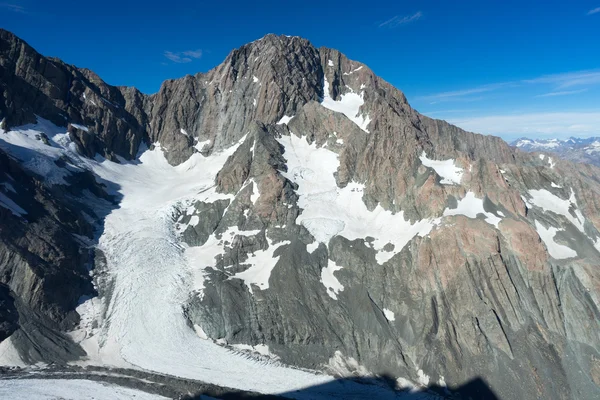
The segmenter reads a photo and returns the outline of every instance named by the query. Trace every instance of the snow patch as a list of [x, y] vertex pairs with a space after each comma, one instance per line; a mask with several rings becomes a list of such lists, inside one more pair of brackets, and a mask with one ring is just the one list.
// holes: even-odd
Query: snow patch
[[333, 67], [334, 65], [333, 61], [332, 60], [328, 60], [328, 66]]
[[199, 337], [204, 340], [208, 340], [209, 338], [208, 336], [200, 326], [196, 324], [193, 325], [194, 329], [194, 330], [198, 336]]
[[210, 144], [210, 139], [203, 141], [198, 141], [194, 146], [194, 148], [200, 152], [202, 151], [204, 147]]
[[430, 381], [430, 377], [427, 374], [426, 375], [422, 369], [417, 369], [417, 380], [419, 384], [423, 386], [427, 386], [428, 385]]
[[458, 201], [457, 208], [452, 209], [446, 208], [443, 214], [445, 216], [463, 215], [469, 218], [476, 218], [478, 214], [483, 214], [487, 223], [496, 227], [497, 229], [499, 223], [502, 219], [491, 213], [484, 210], [483, 203], [483, 199], [477, 198], [473, 192], [469, 191], [464, 198]]
[[443, 178], [440, 182], [442, 184], [451, 185], [456, 184], [460, 184], [462, 177], [463, 173], [463, 169], [455, 165], [455, 159], [441, 160], [434, 160], [427, 158], [425, 151], [424, 150], [419, 158], [424, 166], [434, 169], [434, 170], [439, 176]]
[[599, 141], [595, 141], [588, 146], [587, 145], [585, 152], [590, 155], [594, 153], [600, 152], [600, 143]]
[[[24, 367], [28, 365], [23, 361], [13, 343], [12, 342], [12, 337], [9, 337], [4, 340], [0, 342], [0, 366], [13, 367]], [[2, 383], [6, 381], [0, 381], [0, 394], [2, 390]], [[5, 397], [8, 398], [13, 398], [11, 397]]]
[[253, 81], [254, 83], [258, 83], [259, 81], [259, 79], [255, 76], [253, 74]]
[[182, 128], [180, 128], [180, 133], [184, 135], [185, 136], [189, 136], [188, 132]]
[[324, 84], [323, 89], [324, 97], [321, 103], [324, 107], [336, 112], [342, 113], [357, 125], [365, 132], [369, 133], [367, 127], [371, 121], [369, 115], [360, 114], [360, 108], [364, 103], [364, 91], [359, 94], [352, 92], [341, 95], [339, 102], [330, 97], [329, 90], [329, 84], [326, 78], [324, 78]]
[[97, 105], [94, 100], [90, 99], [88, 100], [86, 96], [86, 95], [85, 91], [82, 95], [84, 101], [88, 101], [95, 106], [97, 106]]
[[548, 163], [551, 169], [554, 169], [555, 165], [556, 165], [552, 158], [543, 154], [540, 154], [539, 157], [542, 161], [546, 159], [547, 156], [548, 160]]
[[546, 246], [551, 257], [555, 259], [564, 259], [576, 257], [578, 256], [577, 252], [567, 246], [559, 244], [554, 241], [554, 238], [559, 229], [552, 227], [546, 228], [542, 225], [536, 220], [535, 223], [536, 230], [542, 240]]
[[322, 269], [321, 274], [321, 281], [325, 287], [327, 291], [327, 293], [332, 299], [337, 300], [337, 294], [345, 289], [344, 287], [334, 275], [335, 272], [342, 269], [342, 266], [338, 266], [334, 261], [328, 260], [328, 266]]
[[319, 246], [320, 242], [316, 240], [306, 246], [306, 248], [308, 253], [312, 254]]
[[551, 149], [559, 147], [562, 141], [555, 139], [546, 140], [538, 141], [533, 141], [529, 139], [521, 139], [516, 142], [515, 147], [525, 147], [527, 146], [533, 149]]
[[[28, 170], [44, 178], [44, 184], [48, 186], [57, 185], [67, 185], [66, 179], [72, 172], [81, 171], [79, 167], [69, 164], [61, 168], [54, 162], [68, 153], [70, 159], [78, 159], [77, 148], [70, 138], [65, 127], [58, 127], [51, 122], [37, 116], [37, 123], [14, 128], [7, 132], [0, 128], [0, 148], [20, 160], [23, 167]], [[46, 133], [50, 145], [45, 144], [39, 139], [42, 133]]]
[[[572, 189], [570, 198], [566, 200], [562, 199], [545, 189], [538, 190], [529, 190], [528, 194], [532, 197], [529, 201], [532, 205], [540, 207], [546, 212], [550, 211], [556, 214], [564, 216], [568, 220], [583, 233], [585, 233], [584, 226], [585, 219], [580, 211], [578, 210], [575, 195]], [[575, 216], [573, 216], [569, 210], [573, 210]]]
[[79, 130], [86, 131], [84, 132], [89, 132], [89, 129], [86, 127], [85, 126], [73, 123], [70, 124], [70, 125], [75, 128]]
[[395, 313], [390, 310], [384, 307], [383, 312], [385, 316], [388, 321], [395, 321]]
[[198, 215], [193, 215], [190, 219], [188, 225], [191, 226], [195, 227], [200, 221], [200, 219]]
[[20, 217], [27, 214], [27, 212], [12, 200], [4, 194], [0, 192], [0, 206], [7, 209], [12, 212], [12, 214], [18, 217]]
[[[371, 374], [365, 366], [360, 365], [358, 361], [352, 357], [345, 357], [341, 351], [336, 350], [333, 356], [329, 359], [327, 364], [327, 368], [332, 374], [343, 377], [370, 376]], [[360, 397], [351, 396], [354, 398], [358, 398]]]
[[260, 192], [258, 187], [258, 183], [253, 179], [251, 181], [253, 186], [252, 187], [252, 193], [250, 200], [254, 205], [260, 196]]
[[277, 123], [277, 125], [288, 124], [289, 122], [293, 117], [294, 116], [290, 116], [284, 115]]
[[353, 70], [348, 73], [345, 72], [342, 74], [347, 76], [353, 74], [353, 73], [358, 71], [362, 69], [364, 67], [362, 66], [359, 67]]
[[522, 147], [528, 144], [534, 143], [531, 140], [527, 139], [522, 139], [524, 140], [519, 140], [516, 144], [517, 147]]
[[446, 387], [447, 385], [445, 381], [445, 379], [443, 375], [440, 375], [439, 379], [438, 384], [440, 387]]
[[185, 255], [192, 268], [192, 291], [196, 293], [200, 299], [202, 299], [205, 279], [205, 272], [207, 268], [212, 268], [216, 263], [215, 259], [225, 251], [225, 241], [233, 242], [236, 236], [254, 236], [261, 232], [261, 230], [241, 231], [234, 227], [230, 227], [218, 238], [216, 234], [211, 235], [204, 245], [197, 247], [187, 247], [185, 251]]
[[268, 345], [263, 344], [259, 344], [254, 346], [245, 344], [231, 344], [230, 346], [235, 349], [238, 350], [246, 351], [258, 354], [262, 356], [267, 357], [273, 359], [279, 359], [279, 357], [270, 351]]
[[284, 241], [274, 244], [267, 236], [267, 239], [269, 246], [267, 250], [260, 250], [250, 255], [246, 261], [242, 264], [251, 264], [250, 268], [227, 279], [242, 279], [252, 295], [253, 293], [252, 285], [256, 285], [261, 290], [265, 290], [269, 288], [269, 279], [272, 271], [279, 260], [279, 256], [274, 256], [274, 252], [280, 247], [292, 243], [289, 241]]

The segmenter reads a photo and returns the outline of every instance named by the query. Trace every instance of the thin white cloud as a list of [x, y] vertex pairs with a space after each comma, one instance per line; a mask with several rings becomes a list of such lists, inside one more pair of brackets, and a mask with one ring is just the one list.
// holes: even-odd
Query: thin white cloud
[[203, 53], [202, 54], [202, 50], [198, 49], [199, 50], [190, 50], [182, 52], [183, 55], [186, 56], [197, 59], [201, 57]]
[[403, 25], [419, 20], [424, 14], [420, 11], [419, 11], [411, 15], [403, 16], [395, 16], [379, 24], [379, 28], [395, 28], [401, 25]]
[[419, 99], [424, 100], [429, 100], [434, 102], [430, 104], [434, 104], [441, 101], [458, 100], [466, 100], [470, 95], [483, 93], [492, 91], [512, 84], [512, 82], [508, 82], [504, 83], [501, 83], [484, 85], [468, 89], [453, 91], [443, 92], [431, 95], [425, 96], [420, 97]]
[[0, 8], [6, 9], [17, 13], [26, 13], [26, 9], [22, 6], [16, 4], [3, 2], [1, 3], [0, 4]]
[[598, 8], [595, 8], [591, 10], [587, 13], [587, 15], [591, 15], [595, 14], [600, 13], [600, 7], [596, 7]]
[[166, 58], [175, 63], [188, 63], [192, 61], [192, 59], [199, 59], [202, 55], [202, 50], [187, 50], [189, 51], [177, 52], [165, 51], [163, 54]]
[[[545, 95], [535, 97], [545, 97], [566, 95], [580, 93], [589, 89], [580, 89], [564, 90], [578, 87], [600, 85], [600, 70], [587, 70], [585, 71], [579, 71], [541, 76], [536, 78], [519, 81], [505, 82], [489, 84], [471, 88], [453, 91], [443, 92], [419, 97], [416, 99], [428, 101], [433, 105], [439, 102], [460, 101], [474, 101], [469, 96], [477, 94], [495, 91], [504, 88], [517, 86], [525, 84], [536, 85], [540, 85], [544, 84], [553, 86], [553, 91]], [[475, 100], [481, 100], [480, 97]]]
[[422, 114], [429, 116], [435, 115], [446, 114], [451, 114], [468, 113], [476, 111], [473, 109], [449, 109], [447, 110], [440, 110], [428, 112], [423, 112]]
[[555, 84], [557, 89], [563, 89], [578, 86], [600, 84], [600, 70], [588, 70], [586, 71], [579, 71], [566, 73], [547, 75], [524, 81], [525, 83], [540, 84]]
[[570, 95], [582, 93], [588, 91], [588, 90], [589, 89], [586, 88], [578, 90], [560, 91], [556, 91], [543, 94], [535, 96], [536, 97], [552, 97]]
[[469, 118], [454, 118], [447, 121], [469, 131], [506, 137], [516, 137], [523, 136], [540, 138], [544, 137], [567, 138], [571, 136], [587, 137], [600, 135], [600, 110], [589, 112], [554, 112], [519, 114], [497, 115], [484, 116]]

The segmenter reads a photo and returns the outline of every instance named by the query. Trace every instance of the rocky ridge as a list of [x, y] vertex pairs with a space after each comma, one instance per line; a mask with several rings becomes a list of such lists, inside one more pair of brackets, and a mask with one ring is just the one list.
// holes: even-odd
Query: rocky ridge
[[[0, 115], [5, 131], [36, 121], [37, 116], [67, 127], [69, 138], [82, 156], [101, 155], [116, 162], [134, 161], [141, 143], [159, 145], [169, 163], [179, 165], [197, 153], [207, 157], [242, 141], [215, 178], [216, 191], [232, 196], [230, 200], [199, 201], [177, 211], [174, 222], [183, 243], [199, 249], [212, 239], [220, 245], [218, 257], [204, 261], [205, 284], [184, 303], [187, 318], [210, 338], [232, 344], [265, 345], [286, 364], [353, 374], [357, 364], [370, 373], [406, 377], [418, 383], [443, 382], [458, 384], [481, 374], [501, 398], [593, 398], [600, 393], [600, 325], [598, 272], [600, 228], [598, 168], [576, 165], [545, 155], [531, 155], [516, 151], [499, 138], [468, 133], [447, 123], [420, 115], [409, 105], [404, 95], [361, 64], [332, 49], [317, 49], [304, 39], [271, 35], [233, 51], [221, 65], [206, 73], [165, 82], [158, 93], [147, 97], [134, 89], [111, 87], [90, 72], [42, 56], [8, 32], [0, 30], [0, 80], [3, 92]], [[84, 210], [92, 201], [74, 190], [112, 201], [88, 170], [70, 176], [79, 180], [49, 187], [8, 155], [3, 155], [6, 168], [1, 193], [27, 211], [21, 216], [0, 207], [2, 242], [0, 272], [20, 320], [15, 324], [14, 311], [4, 317], [5, 336], [26, 329], [24, 321], [49, 315], [48, 329], [58, 336], [78, 322], [75, 308], [81, 296], [95, 294], [85, 266], [96, 263], [88, 246], [53, 232], [57, 230], [95, 238], [92, 226], [111, 210]], [[39, 353], [28, 360], [61, 362], [83, 356], [76, 343], [40, 345], [50, 335], [41, 331]], [[247, 278], [261, 252], [271, 253], [272, 268], [266, 284]], [[414, 234], [403, 242], [384, 233], [392, 228], [374, 217], [395, 221]], [[340, 204], [351, 208], [361, 224], [376, 228], [361, 237]], [[325, 179], [323, 160], [333, 160], [332, 183]], [[52, 244], [53, 253], [38, 245], [23, 246], [24, 241]], [[22, 356], [28, 345], [16, 336], [13, 340]], [[45, 277], [49, 274], [61, 276], [59, 285]], [[56, 215], [75, 208], [74, 218]], [[312, 183], [327, 191], [310, 191]], [[3, 145], [2, 151], [10, 155], [12, 147]], [[330, 207], [324, 214], [315, 204]]]

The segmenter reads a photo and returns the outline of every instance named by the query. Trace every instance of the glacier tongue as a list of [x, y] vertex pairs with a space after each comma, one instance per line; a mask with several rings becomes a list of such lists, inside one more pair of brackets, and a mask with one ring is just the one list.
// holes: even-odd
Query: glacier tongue
[[[88, 353], [91, 364], [130, 365], [144, 369], [224, 386], [267, 393], [275, 393], [327, 382], [333, 378], [262, 362], [235, 354], [211, 341], [201, 339], [187, 323], [182, 307], [193, 290], [193, 276], [195, 265], [190, 265], [183, 247], [179, 244], [172, 216], [176, 206], [190, 199], [211, 200], [224, 196], [214, 192], [214, 176], [237, 146], [222, 153], [205, 158], [197, 153], [185, 163], [175, 167], [168, 165], [158, 144], [154, 151], [147, 151], [141, 155], [139, 164], [118, 164], [107, 161], [91, 164], [96, 173], [106, 180], [117, 183], [123, 196], [120, 206], [107, 216], [98, 247], [105, 253], [112, 292], [105, 299], [104, 307], [95, 299], [89, 300], [78, 309], [86, 323], [74, 336], [85, 337], [81, 343]], [[105, 321], [99, 328], [93, 328], [93, 321], [101, 319], [102, 315]], [[209, 264], [214, 260], [202, 260]]]
[[[341, 398], [345, 393], [367, 398], [397, 398], [393, 392], [383, 387], [347, 382], [331, 385], [334, 377], [287, 367], [275, 361], [260, 360], [223, 347], [206, 337], [201, 326], [189, 326], [182, 307], [198, 289], [202, 289], [203, 269], [215, 263], [214, 257], [223, 251], [222, 244], [210, 240], [202, 247], [187, 248], [180, 243], [175, 218], [176, 210], [187, 207], [195, 201], [211, 202], [234, 196], [215, 193], [215, 176], [243, 141], [245, 137], [225, 151], [207, 157], [197, 154], [175, 168], [168, 163], [159, 143], [155, 143], [155, 149], [141, 151], [136, 162], [112, 162], [99, 157], [93, 160], [80, 156], [64, 129], [40, 118], [39, 123], [5, 133], [1, 144], [8, 153], [19, 158], [48, 160], [46, 176], [57, 176], [50, 184], [63, 183], [61, 178], [70, 172], [50, 161], [60, 157], [71, 159], [70, 169], [91, 170], [106, 183], [113, 193], [122, 196], [119, 208], [109, 210], [97, 245], [106, 258], [106, 265], [95, 270], [96, 284], [102, 296], [86, 300], [76, 309], [80, 316], [80, 327], [69, 334], [87, 352], [87, 358], [75, 363], [108, 367], [136, 368], [237, 389], [267, 393], [281, 393], [294, 398]], [[8, 339], [3, 344], [3, 361], [13, 358], [9, 365], [19, 365], [21, 361]], [[36, 137], [43, 132], [47, 132], [51, 147], [41, 143]], [[225, 233], [250, 234], [257, 231], [238, 231], [232, 228]], [[265, 354], [266, 346], [259, 345], [252, 348]], [[95, 206], [107, 209], [107, 204], [99, 202]]]

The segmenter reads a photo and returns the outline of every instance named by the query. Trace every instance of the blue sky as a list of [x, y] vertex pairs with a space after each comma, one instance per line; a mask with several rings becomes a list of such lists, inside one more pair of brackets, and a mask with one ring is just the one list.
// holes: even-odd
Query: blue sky
[[499, 135], [507, 139], [523, 136], [537, 137], [600, 136], [600, 0], [563, 1], [542, 0], [371, 1], [335, 0], [315, 2], [247, 1], [210, 2], [185, 0], [157, 1], [100, 0], [96, 2], [56, 0], [0, 0], [0, 26], [16, 33], [43, 54], [60, 57], [67, 62], [92, 69], [110, 84], [135, 86], [146, 93], [156, 92], [163, 80], [210, 69], [220, 63], [232, 49], [270, 33], [306, 36], [314, 45], [337, 48], [351, 58], [365, 63], [376, 73], [403, 91], [414, 108], [427, 115], [448, 120], [472, 131]]

